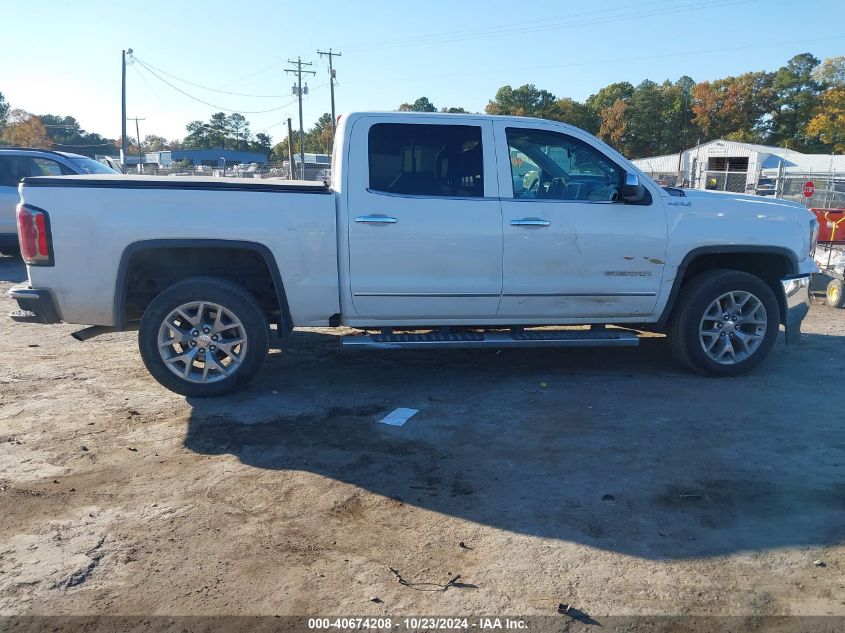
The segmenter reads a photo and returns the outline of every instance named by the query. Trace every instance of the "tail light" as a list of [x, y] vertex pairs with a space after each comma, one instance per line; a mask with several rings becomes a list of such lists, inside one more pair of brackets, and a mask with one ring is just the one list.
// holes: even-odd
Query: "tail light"
[[50, 230], [49, 217], [46, 211], [24, 204], [18, 204], [17, 209], [18, 233], [22, 257], [27, 265], [36, 266], [52, 266], [54, 262]]

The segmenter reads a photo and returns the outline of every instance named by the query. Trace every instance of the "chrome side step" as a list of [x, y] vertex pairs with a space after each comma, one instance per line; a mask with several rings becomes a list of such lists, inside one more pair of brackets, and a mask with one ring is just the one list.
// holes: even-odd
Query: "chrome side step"
[[389, 332], [373, 335], [354, 335], [341, 337], [342, 349], [348, 349], [457, 348], [555, 347], [621, 347], [637, 346], [640, 338], [631, 331], [598, 329], [588, 330], [534, 330], [514, 329], [509, 332], [460, 332], [456, 333], [439, 331], [428, 333], [403, 333], [397, 334]]

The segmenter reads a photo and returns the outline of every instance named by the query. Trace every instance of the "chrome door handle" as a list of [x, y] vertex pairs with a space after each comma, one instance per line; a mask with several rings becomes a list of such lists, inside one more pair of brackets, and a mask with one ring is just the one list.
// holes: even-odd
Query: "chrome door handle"
[[396, 218], [383, 215], [368, 215], [366, 216], [358, 216], [354, 218], [354, 221], [358, 223], [376, 223], [389, 224], [398, 223]]
[[540, 226], [544, 227], [550, 225], [550, 221], [536, 218], [524, 218], [522, 219], [515, 219], [510, 221], [510, 226]]

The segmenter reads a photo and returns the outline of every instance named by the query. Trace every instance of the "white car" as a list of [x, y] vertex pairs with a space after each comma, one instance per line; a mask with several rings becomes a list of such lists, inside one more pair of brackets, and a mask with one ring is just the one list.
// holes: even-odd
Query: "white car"
[[18, 186], [22, 178], [35, 176], [56, 176], [74, 174], [114, 174], [116, 171], [89, 157], [66, 152], [57, 152], [41, 149], [0, 147], [0, 252], [9, 254], [18, 252], [18, 238], [16, 226], [15, 211], [19, 199]]
[[[18, 219], [29, 280], [11, 291], [19, 306], [15, 320], [94, 325], [75, 334], [81, 340], [105, 331], [139, 328], [140, 355], [153, 376], [166, 387], [183, 395], [202, 396], [227, 393], [256, 374], [271, 344], [280, 346], [294, 326], [378, 329], [378, 334], [342, 337], [343, 347], [365, 349], [556, 346], [561, 347], [637, 345], [636, 329], [666, 332], [672, 349], [683, 364], [706, 375], [731, 376], [750, 370], [768, 355], [783, 324], [788, 342], [797, 341], [809, 304], [808, 290], [818, 226], [812, 215], [799, 204], [754, 196], [661, 188], [612, 148], [582, 130], [561, 123], [528, 118], [398, 112], [351, 114], [340, 119], [329, 184], [262, 180], [93, 176], [24, 179]], [[536, 327], [592, 325], [590, 329]]]

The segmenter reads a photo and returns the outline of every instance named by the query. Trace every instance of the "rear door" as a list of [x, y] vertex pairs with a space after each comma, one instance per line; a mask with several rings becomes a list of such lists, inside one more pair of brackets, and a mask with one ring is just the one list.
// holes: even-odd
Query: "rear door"
[[351, 296], [355, 312], [362, 317], [422, 323], [426, 320], [495, 317], [502, 287], [502, 231], [500, 206], [497, 194], [492, 122], [478, 119], [409, 117], [397, 123], [395, 118], [363, 117], [354, 123], [349, 146], [367, 148], [366, 161], [361, 153], [349, 166], [347, 209], [348, 243]]

